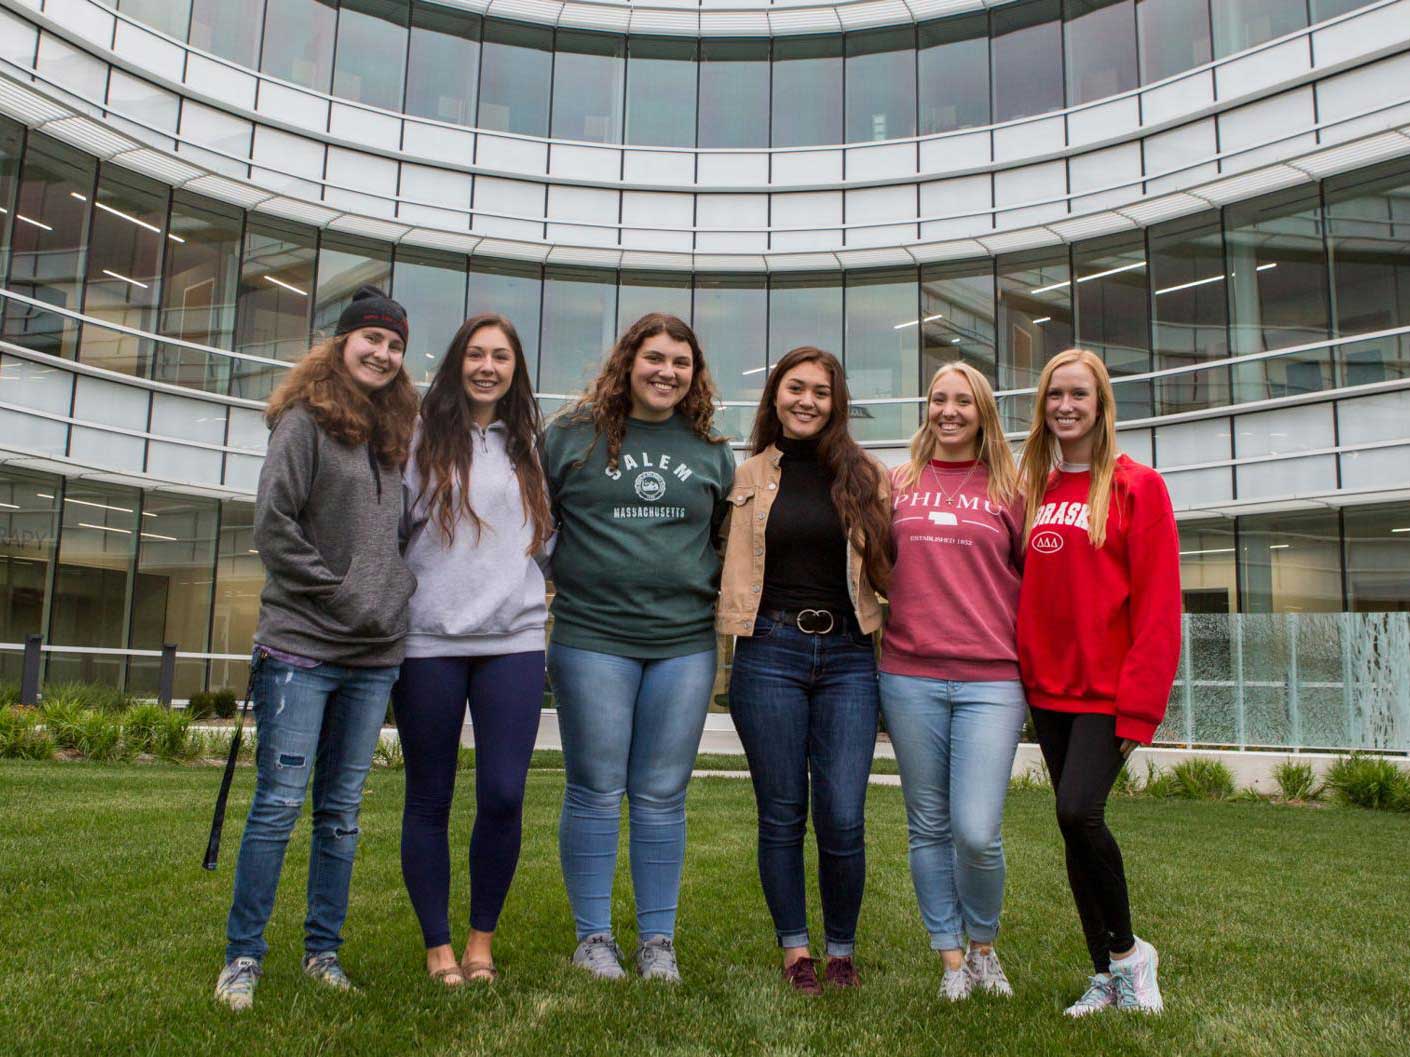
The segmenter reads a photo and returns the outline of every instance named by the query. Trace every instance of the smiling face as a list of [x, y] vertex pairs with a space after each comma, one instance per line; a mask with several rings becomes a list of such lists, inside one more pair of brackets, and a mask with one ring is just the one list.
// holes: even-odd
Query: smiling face
[[1059, 440], [1065, 461], [1079, 463], [1090, 462], [1095, 436], [1094, 429], [1099, 419], [1098, 385], [1092, 371], [1083, 363], [1068, 363], [1054, 371], [1044, 398], [1044, 413], [1047, 429]]
[[694, 354], [688, 342], [676, 340], [663, 332], [644, 339], [637, 351], [630, 370], [629, 389], [632, 417], [647, 421], [666, 421], [674, 412], [675, 408], [687, 395], [694, 373]]
[[832, 410], [832, 381], [830, 373], [823, 365], [815, 361], [805, 361], [790, 369], [781, 380], [775, 398], [774, 405], [784, 436], [789, 439], [807, 439], [817, 436], [830, 421]]
[[401, 337], [392, 331], [378, 327], [364, 327], [349, 333], [343, 348], [343, 363], [352, 382], [368, 394], [378, 391], [392, 382], [401, 368], [406, 347]]
[[515, 354], [509, 338], [498, 325], [486, 325], [475, 331], [469, 338], [462, 361], [462, 382], [473, 415], [477, 421], [493, 421], [498, 403], [508, 391], [513, 379], [515, 367]]
[[929, 426], [939, 443], [938, 458], [948, 461], [970, 460], [977, 457], [980, 414], [972, 388], [967, 378], [957, 370], [950, 370], [938, 377], [931, 389], [927, 413]]

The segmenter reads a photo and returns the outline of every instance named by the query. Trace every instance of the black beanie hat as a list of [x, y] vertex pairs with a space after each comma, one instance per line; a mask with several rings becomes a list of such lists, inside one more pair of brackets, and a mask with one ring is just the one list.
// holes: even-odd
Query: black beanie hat
[[335, 336], [340, 336], [364, 327], [380, 327], [398, 334], [405, 344], [408, 337], [408, 326], [406, 312], [400, 304], [372, 285], [364, 285], [356, 291], [351, 302], [342, 312], [338, 320]]

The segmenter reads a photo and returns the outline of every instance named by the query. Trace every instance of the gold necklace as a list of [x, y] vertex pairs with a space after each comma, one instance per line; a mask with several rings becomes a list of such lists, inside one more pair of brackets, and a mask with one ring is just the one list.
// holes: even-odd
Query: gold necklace
[[947, 493], [940, 482], [939, 474], [935, 469], [933, 461], [927, 463], [928, 468], [930, 469], [936, 486], [948, 506], [954, 506], [954, 496], [959, 494], [972, 475], [975, 466], [979, 465], [979, 460], [975, 459], [971, 464], [967, 473], [953, 492]]

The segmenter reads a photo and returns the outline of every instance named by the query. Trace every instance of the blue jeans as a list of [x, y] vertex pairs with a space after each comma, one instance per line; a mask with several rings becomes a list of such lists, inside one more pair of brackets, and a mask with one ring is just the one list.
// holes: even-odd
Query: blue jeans
[[879, 681], [883, 714], [898, 762], [908, 820], [909, 862], [922, 920], [935, 950], [963, 950], [965, 936], [978, 943], [992, 943], [998, 931], [1005, 877], [1001, 822], [1013, 761], [1027, 708], [1020, 681], [962, 682], [881, 673]]
[[654, 936], [673, 937], [686, 839], [685, 807], [686, 789], [697, 753], [715, 676], [715, 650], [657, 660], [642, 660], [551, 644], [547, 664], [555, 695], [566, 770], [566, 788], [559, 833], [561, 865], [579, 939], [611, 930], [611, 896], [615, 876], [622, 797], [629, 801], [629, 849], [639, 940]]
[[758, 869], [780, 947], [808, 947], [803, 848], [810, 798], [818, 845], [819, 881], [827, 955], [852, 955], [865, 882], [864, 806], [877, 729], [878, 699], [873, 642], [854, 628], [823, 635], [806, 634], [795, 627], [761, 617], [756, 619], [753, 636], [737, 638], [730, 684], [730, 712], [748, 758], [758, 809]]
[[262, 934], [271, 914], [289, 837], [301, 811], [309, 778], [313, 775], [313, 823], [308, 880], [305, 950], [311, 955], [339, 949], [359, 831], [358, 816], [363, 787], [380, 734], [398, 667], [354, 668], [323, 663], [311, 668], [298, 668], [266, 656], [261, 662], [254, 689], [254, 709], [258, 735], [256, 787], [242, 839], [235, 875], [233, 899], [227, 923], [227, 962], [243, 955], [261, 960], [269, 947]]

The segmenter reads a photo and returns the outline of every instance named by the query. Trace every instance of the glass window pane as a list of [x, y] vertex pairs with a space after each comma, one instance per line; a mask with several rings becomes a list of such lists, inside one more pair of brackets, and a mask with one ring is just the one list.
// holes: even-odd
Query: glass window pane
[[1345, 507], [1344, 512], [1345, 555], [1349, 611], [1354, 612], [1386, 612], [1410, 610], [1410, 504], [1396, 503], [1383, 505]]
[[720, 399], [750, 401], [752, 406], [720, 408], [715, 415], [715, 429], [734, 440], [746, 441], [752, 428], [757, 402], [762, 392], [765, 373], [756, 369], [762, 365], [767, 324], [768, 299], [763, 277], [702, 276], [697, 278], [694, 295], [694, 327]]
[[1125, 92], [1137, 87], [1136, 30], [1133, 0], [1065, 0], [1065, 38], [1068, 105], [1077, 105]]
[[[14, 292], [72, 311], [81, 309], [81, 285], [96, 164], [93, 158], [36, 132], [29, 137], [16, 199], [11, 237], [12, 250], [8, 286]], [[7, 340], [48, 354], [75, 358], [79, 325], [57, 315], [12, 301], [5, 302], [3, 336]]]
[[[247, 221], [237, 309], [235, 351], [292, 362], [308, 351], [317, 234], [315, 230], [291, 223], [273, 222], [251, 216]], [[281, 372], [255, 364], [237, 361], [233, 364], [232, 395], [261, 399], [267, 396]]]
[[[100, 319], [146, 331], [155, 329], [160, 267], [164, 248], [168, 190], [163, 184], [107, 164], [101, 170], [91, 228], [85, 294], [85, 313]], [[150, 342], [92, 325], [83, 327], [79, 358], [88, 363], [124, 373], [147, 376], [152, 348]]]
[[[1069, 263], [1066, 251], [1044, 251], [999, 258], [997, 275], [999, 358], [999, 389], [1015, 389], [1035, 386], [1043, 367], [1054, 355], [1074, 345]], [[1012, 431], [1029, 427], [1033, 404], [1032, 394], [1001, 400], [1001, 410], [1005, 415], [1005, 428]]]
[[468, 282], [464, 256], [404, 248], [398, 248], [390, 293], [406, 310], [409, 323], [409, 332], [405, 358], [406, 370], [414, 383], [428, 382], [440, 364], [450, 340], [466, 317], [464, 309]]
[[548, 135], [548, 112], [553, 60], [553, 33], [547, 28], [486, 20], [484, 24], [479, 92], [480, 96], [478, 122], [480, 128], [542, 137]]
[[1221, 58], [1307, 26], [1307, 11], [1305, 3], [1286, 0], [1211, 0], [1211, 9], [1215, 58]]
[[1151, 370], [1149, 318], [1150, 295], [1143, 237], [1136, 235], [1081, 244], [1074, 248], [1073, 258], [1076, 275], [1078, 344], [1101, 355], [1114, 381], [1120, 419], [1149, 417], [1152, 412], [1150, 381], [1119, 384], [1121, 375], [1145, 373]]
[[233, 4], [226, 0], [193, 0], [188, 42], [193, 46], [251, 69], [256, 68], [259, 59], [261, 26], [263, 22], [265, 0], [251, 0], [245, 3]]
[[[776, 363], [792, 349], [806, 345], [818, 347], [841, 357], [843, 346], [843, 299], [842, 276], [836, 272], [813, 275], [777, 275], [771, 278], [770, 290], [768, 364]], [[763, 366], [762, 361], [749, 365], [751, 370]]]
[[[234, 340], [235, 309], [239, 286], [241, 238], [244, 218], [240, 209], [179, 190], [173, 194], [158, 332], [184, 340], [230, 350]], [[159, 380], [224, 393], [230, 376], [231, 360], [177, 347], [157, 345], [153, 377]]]
[[391, 248], [389, 244], [356, 237], [325, 233], [320, 244], [317, 273], [317, 290], [314, 308], [313, 330], [317, 336], [328, 336], [332, 334], [342, 311], [351, 303], [353, 295], [363, 285], [373, 285], [384, 291], [389, 288], [391, 273]]
[[412, 8], [405, 108], [407, 114], [471, 126], [475, 121], [479, 58], [480, 18], [463, 11], [451, 11], [432, 5], [417, 3]]
[[540, 379], [539, 389], [546, 393], [576, 396], [595, 375], [606, 353], [615, 341], [616, 303], [615, 274], [571, 269], [546, 269], [544, 276]]
[[[1233, 354], [1244, 354], [1318, 341], [1329, 337], [1328, 280], [1319, 199], [1315, 190], [1278, 193], [1225, 208], [1225, 233], [1232, 316], [1231, 340]], [[1331, 385], [1330, 361], [1325, 349], [1301, 356], [1266, 360], [1234, 368], [1235, 399], [1240, 402], [1324, 389]]]
[[534, 265], [487, 262], [472, 260], [469, 279], [469, 288], [466, 317], [486, 312], [498, 313], [509, 319], [518, 331], [531, 374], [538, 377], [539, 340], [542, 286], [540, 269]]
[[[221, 504], [221, 513], [210, 653], [249, 654], [259, 611], [259, 596], [264, 584], [265, 574], [253, 542], [254, 504], [245, 502], [228, 501]], [[211, 662], [210, 686], [214, 688], [228, 687], [241, 692], [248, 682], [248, 661], [218, 661]]]
[[4, 280], [9, 261], [10, 237], [15, 207], [14, 199], [18, 187], [23, 147], [24, 127], [0, 117], [0, 280]]
[[777, 147], [837, 144], [843, 141], [842, 112], [842, 90], [843, 64], [841, 38], [835, 37], [779, 38], [774, 41], [772, 72], [772, 144]]
[[1312, 19], [1314, 23], [1323, 21], [1348, 12], [1367, 6], [1372, 0], [1310, 0]]
[[994, 278], [993, 263], [986, 261], [926, 266], [921, 272], [921, 384], [925, 385], [938, 367], [947, 362], [961, 360], [981, 371], [992, 384], [996, 384]]
[[692, 316], [692, 296], [690, 275], [683, 273], [658, 273], [622, 272], [619, 282], [617, 312], [617, 332], [622, 333], [636, 320], [651, 312], [659, 312], [674, 315], [690, 324]]
[[330, 85], [337, 16], [335, 0], [284, 0], [266, 7], [260, 68], [263, 72], [321, 92], [328, 92]]
[[[1326, 182], [1325, 194], [1335, 310], [1334, 333], [1340, 336], [1410, 325], [1410, 167], [1401, 162]], [[1338, 354], [1343, 364], [1343, 385], [1360, 385], [1410, 376], [1410, 334], [1341, 347]]]
[[[1227, 281], [1222, 233], [1217, 214], [1204, 214], [1153, 227], [1149, 233], [1151, 287], [1154, 310], [1154, 369], [1165, 369], [1228, 356]], [[1228, 367], [1172, 376], [1157, 382], [1157, 402], [1162, 413], [1174, 413], [1227, 404], [1229, 397]]]
[[186, 40], [191, 6], [190, 0], [121, 0], [117, 5], [119, 11], [159, 31], [182, 41]]
[[337, 29], [336, 60], [333, 82], [333, 95], [396, 111], [401, 109], [404, 70], [406, 60], [409, 11], [407, 0], [342, 0]]
[[1306, 513], [1288, 512], [1239, 518], [1240, 580], [1245, 613], [1336, 612], [1343, 610], [1338, 516], [1335, 510]]
[[990, 120], [990, 85], [988, 17], [982, 13], [922, 24], [919, 29], [918, 77], [919, 83], [919, 132], [923, 135], [988, 124]]
[[700, 42], [698, 135], [699, 146], [708, 148], [764, 147], [769, 145], [770, 78], [769, 40], [723, 40], [707, 39]]
[[1151, 83], [1206, 63], [1212, 59], [1208, 0], [1137, 0], [1137, 15], [1142, 83]]
[[[0, 642], [22, 642], [28, 634], [42, 634], [45, 592], [59, 523], [59, 479], [0, 466]], [[18, 682], [21, 667], [19, 654], [6, 652], [0, 655], [0, 678]]]
[[[852, 400], [919, 396], [918, 287], [914, 269], [847, 276], [845, 292], [845, 366]], [[859, 440], [903, 440], [910, 437], [919, 423], [919, 401], [900, 404], [852, 405], [852, 434]]]
[[1060, 109], [1064, 106], [1062, 27], [1059, 0], [1030, 0], [996, 8], [991, 12], [994, 107], [994, 121], [1001, 122]]
[[554, 62], [551, 135], [556, 138], [611, 143], [621, 143], [624, 82], [624, 38], [602, 34], [561, 31], [557, 35]]
[[[206, 652], [213, 591], [219, 505], [218, 501], [150, 492], [144, 496], [138, 543], [138, 565], [133, 587], [130, 649], [160, 649], [164, 643], [175, 643], [182, 652]], [[160, 662], [157, 658], [134, 658], [129, 662], [128, 689], [137, 693], [154, 694], [159, 686]], [[184, 698], [204, 686], [205, 662], [177, 659], [174, 696]]]
[[850, 34], [846, 35], [846, 142], [858, 142], [908, 137], [915, 134], [916, 108], [915, 30], [911, 27]]
[[628, 42], [626, 121], [626, 142], [630, 144], [682, 147], [692, 147], [696, 144], [697, 41], [633, 36]]
[[1180, 579], [1185, 613], [1194, 614], [1228, 614], [1237, 611], [1238, 592], [1235, 557], [1236, 553], [1234, 523], [1232, 518], [1179, 522], [1180, 558]]

